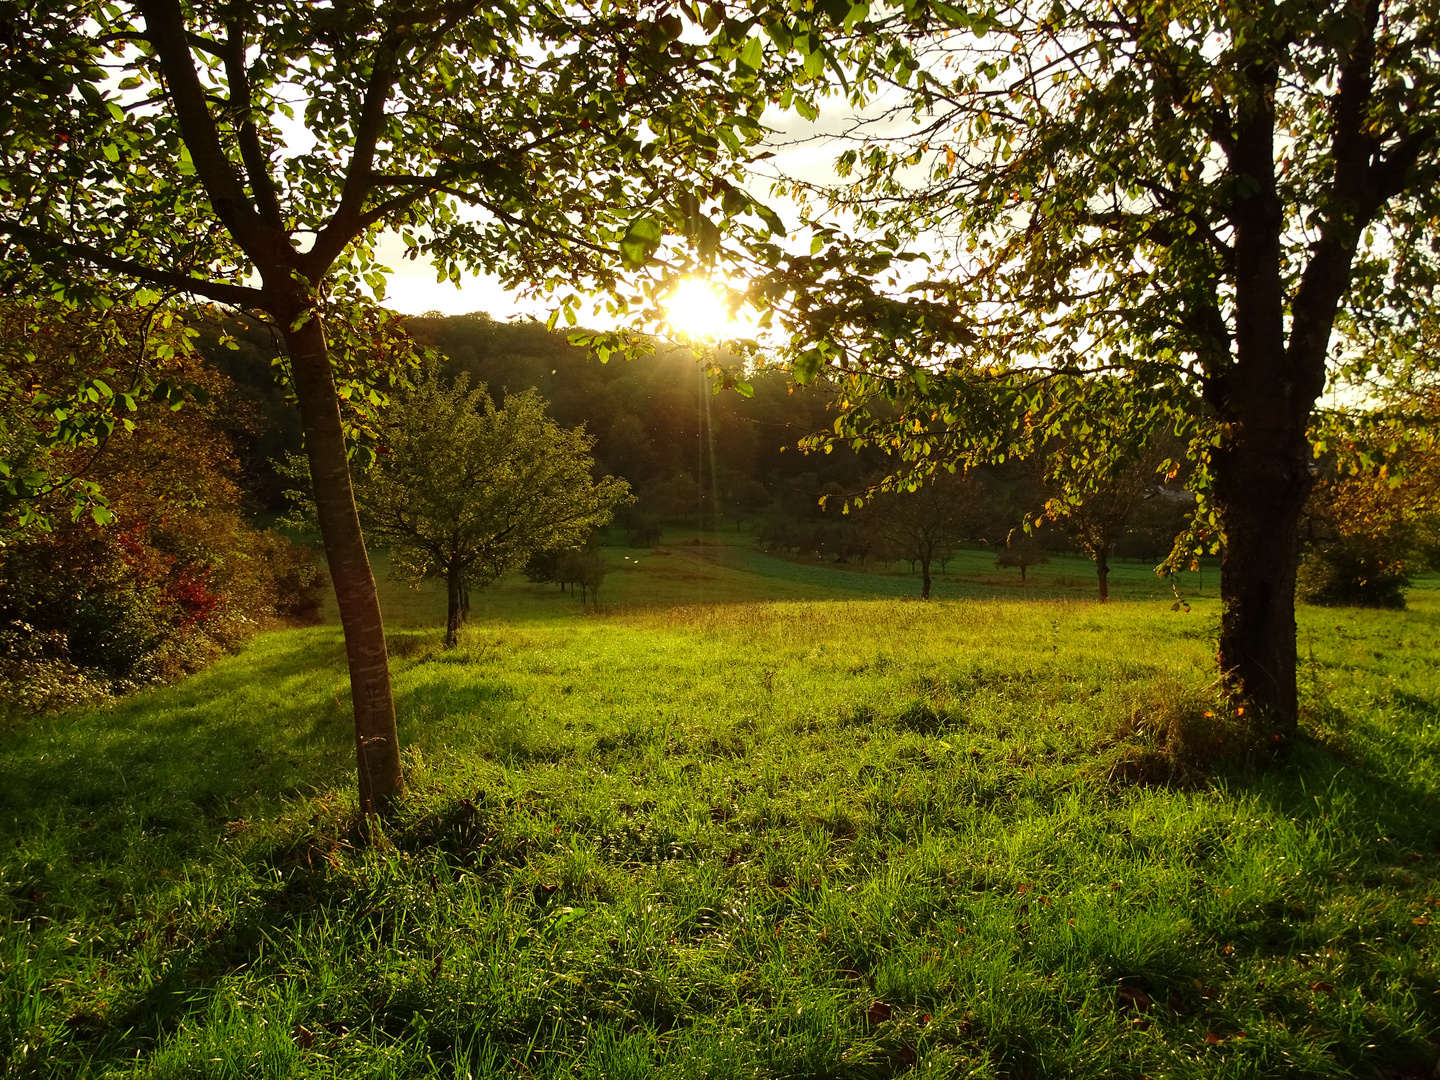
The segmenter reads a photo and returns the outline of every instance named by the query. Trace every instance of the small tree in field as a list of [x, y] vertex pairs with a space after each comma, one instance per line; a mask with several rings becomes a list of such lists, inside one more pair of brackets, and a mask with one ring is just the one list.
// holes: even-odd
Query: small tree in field
[[1022, 583], [1026, 581], [1028, 569], [1032, 566], [1050, 562], [1049, 555], [1030, 537], [1024, 537], [1013, 541], [997, 555], [996, 564], [998, 568], [1019, 568]]
[[598, 592], [606, 577], [608, 569], [600, 552], [592, 549], [578, 552], [575, 559], [576, 584], [580, 585], [582, 606], [587, 602], [598, 605]]
[[627, 482], [615, 478], [591, 479], [593, 439], [580, 428], [566, 430], [545, 414], [545, 404], [534, 391], [512, 395], [498, 408], [483, 387], [471, 388], [464, 376], [446, 388], [433, 367], [393, 412], [376, 466], [357, 480], [356, 493], [362, 520], [372, 533], [389, 545], [395, 571], [413, 581], [432, 578], [445, 581], [447, 589], [446, 645], [454, 645], [470, 589], [481, 587], [512, 568], [523, 566], [533, 554], [575, 544], [609, 520], [614, 507], [630, 499]]
[[928, 599], [931, 591], [931, 565], [973, 531], [978, 480], [941, 472], [914, 492], [883, 493], [872, 503], [869, 512], [876, 531], [891, 545], [899, 557], [919, 566], [922, 578], [922, 599]]
[[1154, 435], [1147, 448], [1130, 460], [1091, 472], [1075, 465], [1079, 455], [1072, 456], [1064, 449], [1053, 456], [1049, 479], [1060, 493], [1049, 499], [1045, 507], [1046, 514], [1068, 532], [1076, 546], [1096, 563], [1098, 598], [1101, 602], [1108, 600], [1109, 558], [1122, 535], [1147, 498], [1155, 496], [1161, 486], [1160, 470], [1170, 453], [1179, 453], [1172, 441]]

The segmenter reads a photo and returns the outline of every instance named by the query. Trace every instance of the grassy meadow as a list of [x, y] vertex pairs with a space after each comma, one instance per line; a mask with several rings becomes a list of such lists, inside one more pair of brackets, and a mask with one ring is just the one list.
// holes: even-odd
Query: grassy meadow
[[[1440, 588], [1416, 588], [1406, 612], [1301, 609], [1305, 735], [1282, 769], [1259, 770], [1231, 745], [1212, 684], [1217, 577], [1180, 582], [1188, 611], [1142, 566], [1119, 567], [1113, 604], [1095, 605], [1089, 564], [1055, 559], [1024, 586], [978, 551], [953, 562], [930, 603], [914, 602], [915, 578], [785, 562], [696, 536], [648, 551], [613, 551], [598, 610], [518, 577], [478, 594], [459, 649], [440, 649], [439, 593], [385, 585], [411, 800], [375, 844], [358, 843], [343, 649], [334, 625], [268, 634], [196, 677], [98, 710], [6, 720], [0, 749], [0, 1074], [9, 1077], [793, 1077], [1430, 1077], [1440, 1044]], [[1207, 758], [1205, 772], [1184, 766], [1185, 747]]]

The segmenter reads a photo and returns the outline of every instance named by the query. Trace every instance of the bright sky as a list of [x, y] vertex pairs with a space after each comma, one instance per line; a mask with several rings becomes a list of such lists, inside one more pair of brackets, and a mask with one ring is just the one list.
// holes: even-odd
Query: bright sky
[[[395, 235], [383, 239], [377, 252], [380, 262], [394, 270], [387, 283], [386, 306], [409, 315], [435, 311], [448, 315], [483, 311], [498, 319], [523, 318], [547, 319], [551, 309], [544, 302], [523, 298], [491, 277], [463, 277], [458, 286], [448, 280], [437, 282], [435, 272], [426, 262], [404, 259], [404, 246]], [[765, 118], [776, 130], [765, 176], [756, 176], [747, 186], [753, 195], [774, 208], [789, 226], [797, 220], [794, 207], [785, 200], [776, 200], [767, 192], [772, 176], [778, 174], [821, 182], [833, 177], [831, 165], [839, 150], [822, 140], [791, 145], [794, 139], [826, 131], [826, 117], [812, 123], [792, 113]], [[670, 310], [675, 329], [700, 337], [725, 332], [747, 334], [752, 331], [743, 324], [727, 327], [717, 294], [702, 286], [684, 288]], [[605, 326], [614, 321], [596, 311], [581, 314], [582, 325]], [[843, 122], [844, 104], [838, 104], [831, 123]]]

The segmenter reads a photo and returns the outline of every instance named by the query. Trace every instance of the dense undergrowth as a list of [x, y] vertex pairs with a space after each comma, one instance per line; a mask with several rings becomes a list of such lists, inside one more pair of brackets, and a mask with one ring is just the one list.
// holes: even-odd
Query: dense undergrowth
[[104, 709], [10, 722], [0, 746], [0, 913], [0, 1055], [6, 1076], [885, 1077], [1429, 1076], [1440, 1050], [1440, 805], [1440, 603], [1423, 593], [1407, 612], [1308, 611], [1302, 614], [1307, 734], [1282, 767], [1260, 770], [1232, 743], [1208, 682], [1215, 608], [1125, 604], [876, 601], [699, 607], [476, 626], [448, 653], [431, 630], [396, 635], [396, 681], [412, 798], [375, 845], [358, 844], [341, 642], [331, 627], [267, 635], [199, 676]]

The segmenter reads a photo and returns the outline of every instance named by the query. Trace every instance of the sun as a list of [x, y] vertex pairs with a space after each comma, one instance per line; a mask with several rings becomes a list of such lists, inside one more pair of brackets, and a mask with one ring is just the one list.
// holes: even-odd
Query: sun
[[743, 329], [731, 316], [726, 302], [720, 290], [704, 279], [687, 278], [681, 281], [666, 300], [667, 320], [671, 327], [694, 339], [718, 339], [739, 334]]

